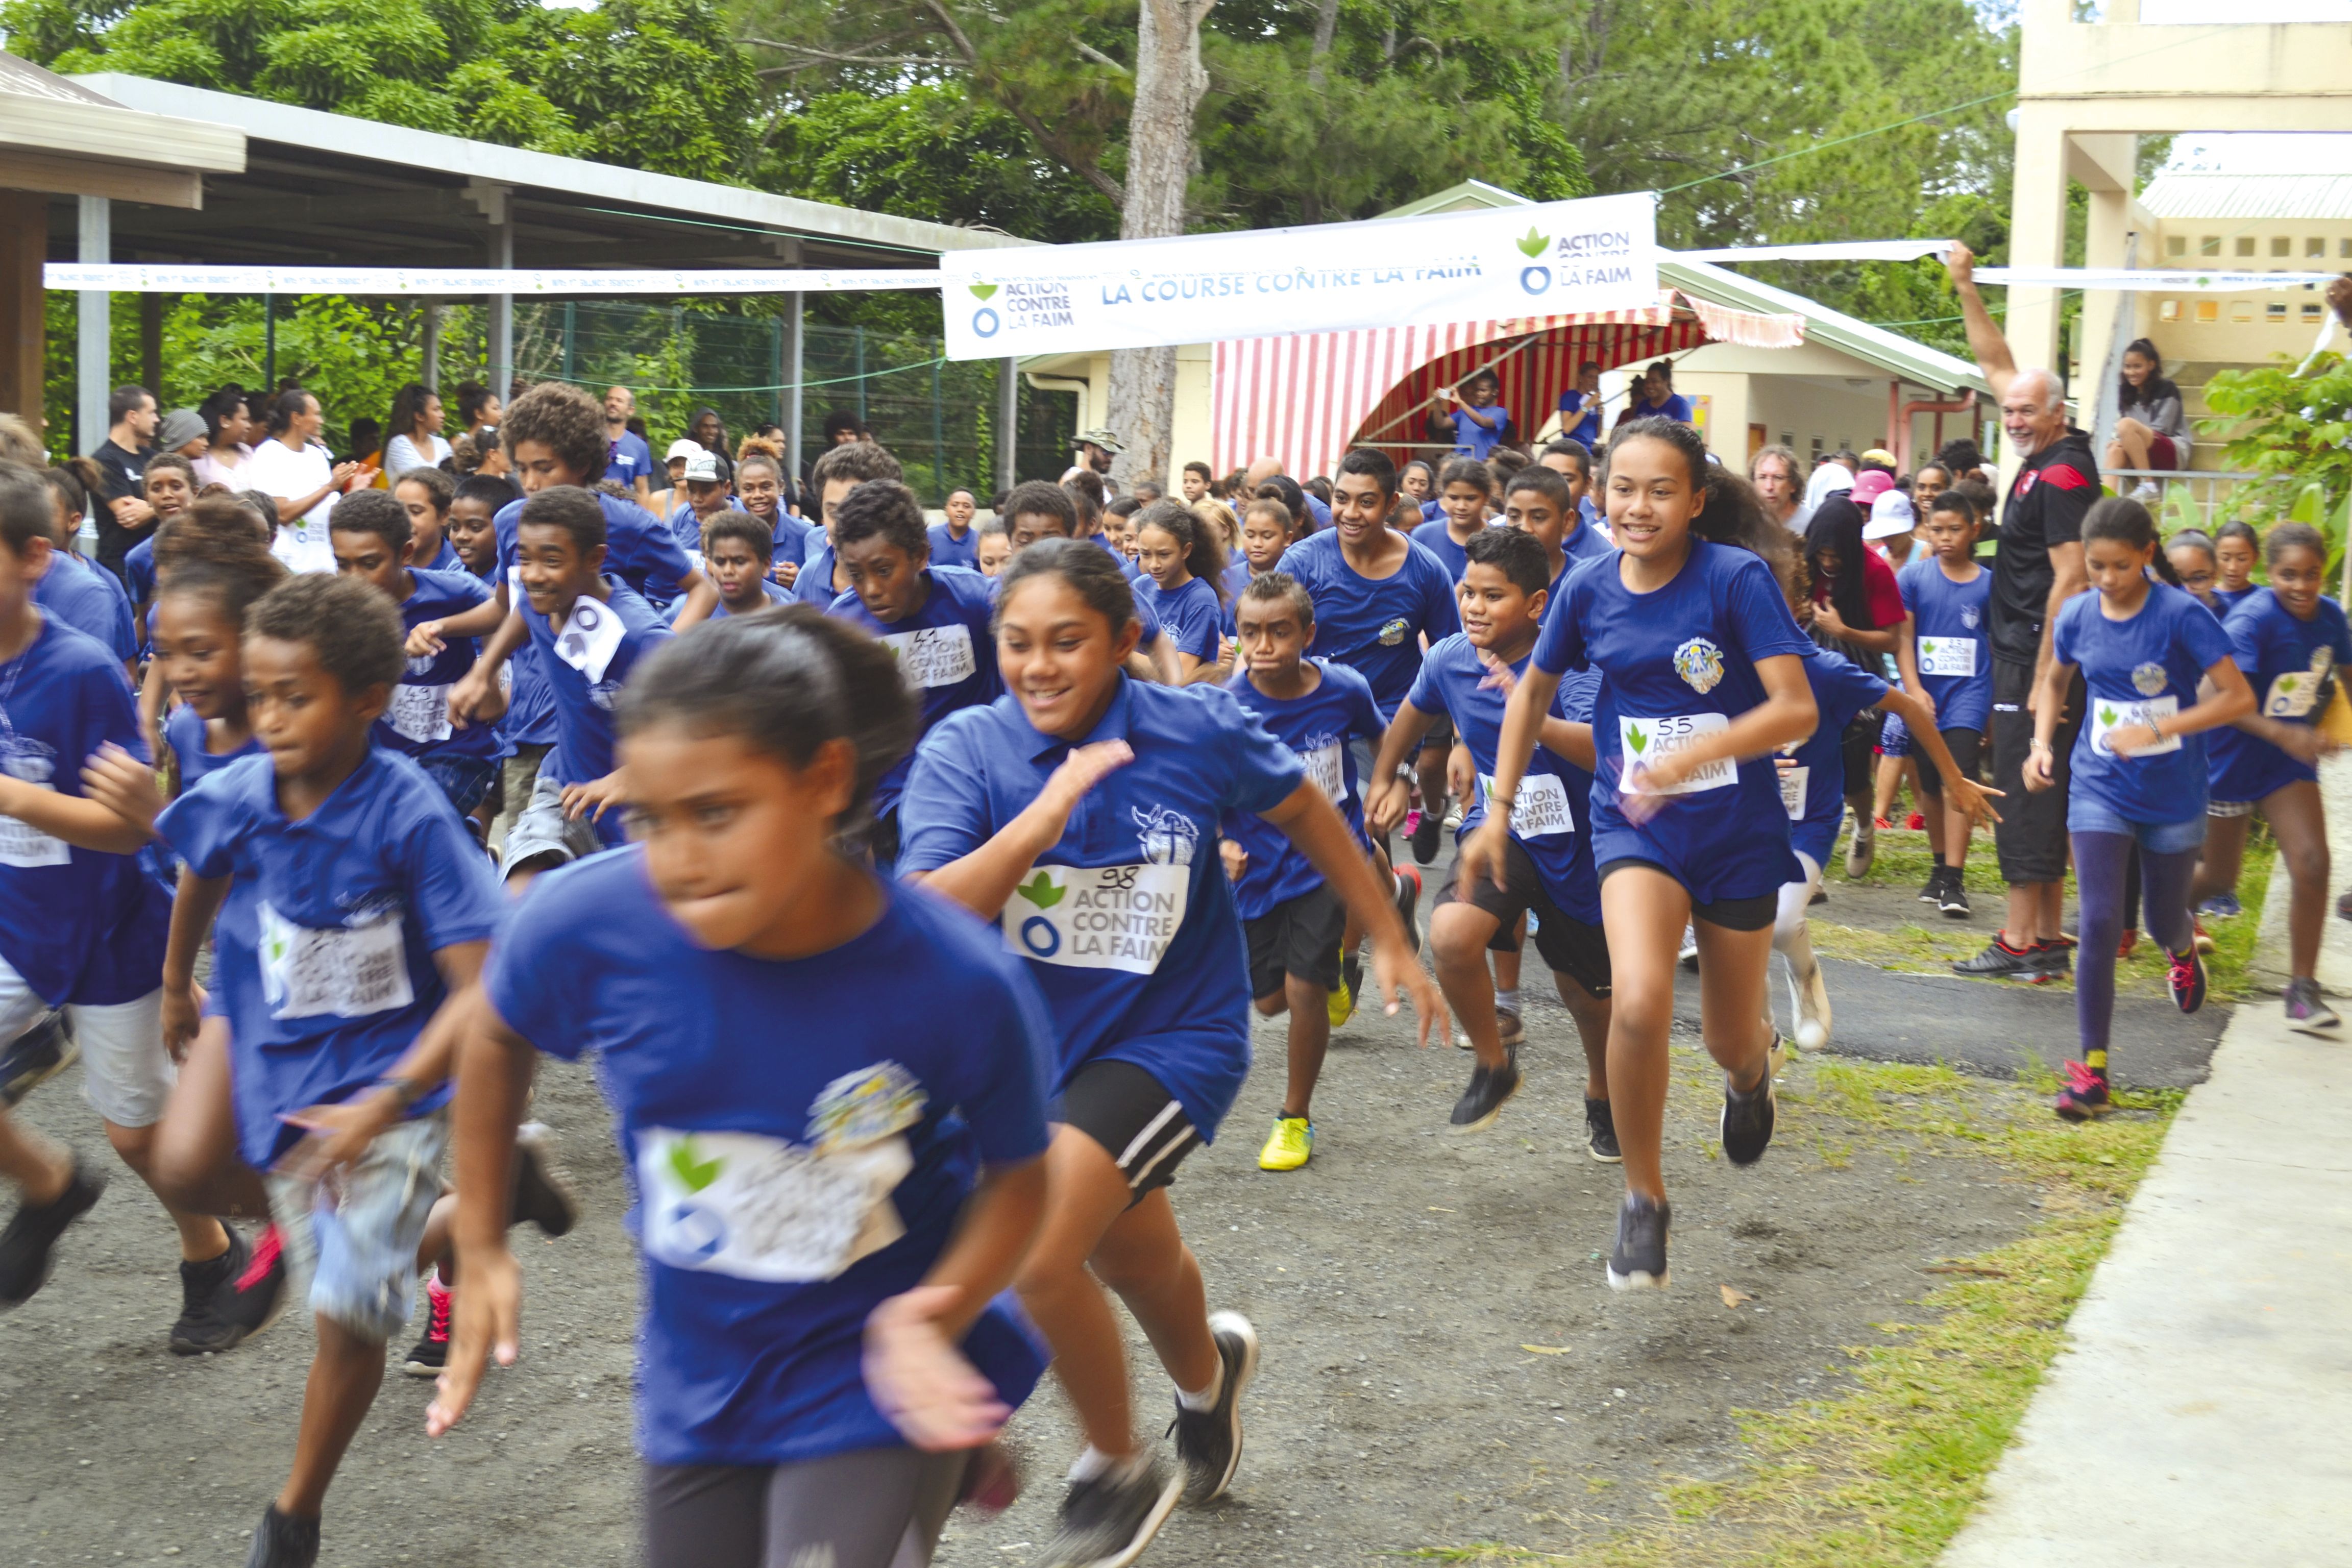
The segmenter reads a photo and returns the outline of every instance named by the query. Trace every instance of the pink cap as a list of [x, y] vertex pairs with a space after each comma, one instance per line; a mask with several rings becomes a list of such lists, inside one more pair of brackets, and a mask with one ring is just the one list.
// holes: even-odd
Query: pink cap
[[1876, 498], [1895, 489], [1895, 482], [1892, 477], [1875, 470], [1867, 470], [1855, 477], [1849, 498], [1858, 505], [1867, 510]]

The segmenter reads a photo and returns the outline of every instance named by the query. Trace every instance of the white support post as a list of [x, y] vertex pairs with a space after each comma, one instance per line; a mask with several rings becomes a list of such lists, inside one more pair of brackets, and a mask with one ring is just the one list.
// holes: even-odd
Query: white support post
[[[78, 451], [87, 454], [106, 439], [110, 425], [107, 416], [110, 386], [110, 296], [106, 290], [83, 290], [78, 294], [77, 377]], [[85, 195], [79, 198], [79, 259], [87, 266], [110, 263], [110, 199]]]
[[797, 290], [787, 293], [783, 353], [784, 411], [782, 421], [786, 437], [786, 458], [789, 483], [796, 488], [801, 481], [803, 452], [804, 355], [803, 294]]

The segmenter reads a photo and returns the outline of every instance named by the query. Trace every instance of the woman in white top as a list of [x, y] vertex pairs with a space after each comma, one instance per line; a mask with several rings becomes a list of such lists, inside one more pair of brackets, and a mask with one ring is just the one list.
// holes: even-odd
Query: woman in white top
[[356, 461], [334, 464], [317, 438], [323, 421], [317, 398], [301, 389], [291, 389], [280, 395], [269, 412], [270, 437], [257, 447], [243, 470], [247, 489], [266, 493], [276, 500], [279, 527], [271, 551], [295, 573], [331, 573], [336, 569], [328, 533], [329, 518], [337, 494], [369, 486], [376, 470]]
[[420, 383], [412, 382], [403, 386], [396, 395], [385, 428], [390, 435], [383, 450], [383, 474], [388, 483], [395, 483], [411, 468], [438, 466], [452, 452], [449, 443], [440, 435], [446, 413], [438, 395]]
[[209, 438], [206, 453], [192, 462], [197, 487], [216, 482], [234, 491], [244, 489], [243, 468], [253, 454], [248, 442], [257, 426], [248, 416], [247, 400], [244, 393], [226, 388], [209, 396], [197, 410], [207, 425]]

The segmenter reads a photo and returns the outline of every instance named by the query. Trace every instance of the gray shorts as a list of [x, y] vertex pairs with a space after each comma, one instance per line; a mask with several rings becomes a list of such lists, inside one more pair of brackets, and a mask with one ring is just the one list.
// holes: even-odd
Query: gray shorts
[[530, 798], [507, 837], [501, 860], [502, 875], [509, 875], [518, 868], [534, 860], [551, 859], [556, 866], [591, 856], [605, 847], [587, 817], [566, 818], [562, 805], [562, 785], [541, 773], [535, 778]]
[[[106, 1122], [126, 1129], [143, 1129], [160, 1121], [178, 1072], [163, 1046], [161, 1026], [161, 987], [136, 1001], [113, 1005], [68, 1005], [62, 1009], [79, 1044], [84, 1072], [85, 1099]], [[5, 1047], [45, 1019], [51, 1009], [5, 960], [0, 960], [0, 1047]]]
[[894, 1447], [856, 1450], [782, 1466], [646, 1466], [646, 1560], [652, 1568], [927, 1568], [961, 1487], [969, 1455]]
[[446, 1109], [390, 1127], [374, 1140], [361, 1161], [327, 1183], [304, 1180], [272, 1172], [267, 1178], [273, 1218], [279, 1228], [290, 1289], [307, 1287], [310, 1309], [365, 1340], [383, 1343], [400, 1331], [412, 1311], [418, 1253], [431, 1208], [442, 1191], [438, 1168], [449, 1136]]

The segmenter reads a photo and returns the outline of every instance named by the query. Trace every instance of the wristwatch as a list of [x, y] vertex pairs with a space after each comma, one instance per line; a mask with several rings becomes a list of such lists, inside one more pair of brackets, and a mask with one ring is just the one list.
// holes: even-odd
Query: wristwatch
[[393, 1091], [399, 1109], [404, 1114], [410, 1110], [420, 1096], [419, 1086], [413, 1079], [399, 1076], [387, 1076], [377, 1080], [376, 1089], [388, 1089]]

